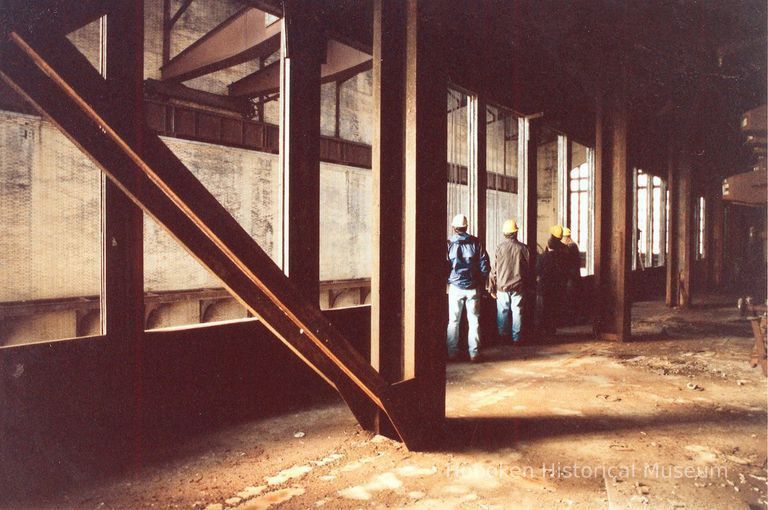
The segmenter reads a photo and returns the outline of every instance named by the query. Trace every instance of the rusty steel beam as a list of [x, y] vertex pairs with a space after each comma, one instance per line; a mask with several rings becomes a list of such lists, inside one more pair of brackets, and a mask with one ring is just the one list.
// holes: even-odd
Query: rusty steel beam
[[595, 213], [595, 227], [596, 251], [595, 280], [599, 300], [595, 320], [594, 329], [600, 339], [616, 341], [629, 341], [631, 334], [631, 289], [630, 285], [632, 214], [629, 199], [632, 195], [631, 174], [627, 158], [629, 113], [627, 95], [627, 65], [620, 62], [609, 69], [611, 81], [605, 78], [604, 92], [599, 99], [596, 116], [597, 129], [595, 181], [596, 203], [601, 205]]
[[[390, 255], [402, 253], [404, 220], [402, 192], [404, 180], [404, 157], [403, 130], [405, 110], [404, 99], [404, 67], [405, 33], [404, 4], [403, 0], [374, 0], [373, 70], [372, 75], [373, 105], [372, 181], [373, 209], [372, 225], [371, 320], [370, 356], [372, 364], [386, 380], [392, 383], [403, 379], [403, 313], [402, 290], [404, 283], [402, 257]], [[377, 432], [387, 435], [389, 422], [383, 417], [377, 416]]]
[[272, 54], [279, 48], [280, 38], [280, 22], [265, 26], [265, 12], [251, 7], [241, 10], [219, 25], [174, 57], [160, 69], [162, 80], [184, 81], [240, 64], [255, 58]]
[[285, 15], [281, 37], [279, 119], [279, 207], [282, 217], [282, 226], [277, 232], [280, 266], [293, 284], [302, 289], [303, 294], [315, 303], [319, 303], [320, 201], [320, 132], [318, 128], [321, 120], [320, 65], [324, 39], [309, 0], [288, 0], [284, 3]]
[[765, 172], [759, 172], [751, 171], [730, 176], [724, 179], [722, 185], [722, 199], [727, 202], [751, 206], [765, 206], [767, 201], [766, 194], [768, 190], [768, 180]]
[[252, 97], [279, 92], [280, 86], [280, 62], [278, 60], [233, 83], [228, 86], [229, 95], [235, 97]]
[[[403, 378], [415, 380], [412, 391], [405, 384], [404, 397], [412, 399], [415, 417], [425, 424], [443, 423], [445, 415], [445, 311], [447, 307], [445, 288], [446, 281], [445, 262], [446, 180], [445, 167], [447, 148], [447, 117], [445, 113], [447, 88], [447, 56], [444, 51], [443, 29], [432, 21], [445, 14], [440, 3], [427, 0], [405, 0], [405, 99], [403, 211], [403, 313], [404, 357]], [[421, 432], [433, 435], [433, 431], [422, 428]]]
[[250, 236], [158, 137], [147, 130], [125, 133], [118, 118], [121, 110], [114, 107], [110, 87], [69, 42], [63, 39], [50, 46], [37, 43], [29, 35], [13, 32], [0, 48], [0, 77], [32, 103], [97, 164], [118, 187], [161, 225], [210, 271], [217, 276], [236, 298], [264, 323], [269, 330], [321, 377], [338, 390], [362, 425], [371, 429], [372, 406], [383, 410], [404, 443], [411, 448], [417, 444], [412, 433], [415, 426], [406, 421], [408, 414], [400, 399], [392, 399], [389, 386], [321, 313], [315, 302], [309, 302]]
[[180, 18], [187, 10], [191, 4], [195, 0], [184, 0], [184, 3], [180, 6], [176, 12], [168, 21], [165, 28], [169, 29], [173, 27]]
[[[366, 71], [372, 68], [372, 62], [371, 55], [333, 39], [328, 39], [326, 47], [326, 60], [321, 66], [321, 83], [336, 81], [344, 81], [361, 72]], [[243, 97], [250, 97], [272, 93], [279, 90], [279, 62], [275, 62], [235, 82], [229, 86], [229, 95]]]

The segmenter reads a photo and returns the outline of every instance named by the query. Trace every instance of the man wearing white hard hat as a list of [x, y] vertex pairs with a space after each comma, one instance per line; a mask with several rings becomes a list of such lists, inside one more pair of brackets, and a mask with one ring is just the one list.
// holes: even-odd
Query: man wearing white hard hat
[[530, 281], [529, 251], [525, 245], [517, 240], [518, 228], [516, 221], [509, 218], [503, 225], [502, 231], [505, 238], [496, 248], [492, 270], [490, 276], [489, 289], [491, 296], [496, 299], [497, 309], [497, 328], [500, 339], [504, 343], [506, 338], [511, 337], [511, 342], [516, 345], [520, 340], [520, 335], [522, 320], [522, 307], [525, 290]]
[[469, 329], [468, 334], [468, 345], [470, 361], [479, 361], [480, 333], [479, 319], [480, 315], [480, 295], [490, 271], [488, 255], [477, 238], [467, 233], [468, 222], [466, 216], [458, 213], [453, 219], [451, 225], [455, 234], [448, 240], [447, 257], [452, 269], [448, 278], [449, 288], [449, 320], [447, 330], [447, 348], [449, 360], [456, 360], [458, 355], [459, 325], [463, 309], [466, 305]]

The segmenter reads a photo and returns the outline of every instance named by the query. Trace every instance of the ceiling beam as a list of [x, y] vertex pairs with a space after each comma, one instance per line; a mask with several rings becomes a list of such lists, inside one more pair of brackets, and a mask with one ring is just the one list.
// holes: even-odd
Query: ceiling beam
[[185, 81], [236, 65], [261, 56], [267, 56], [279, 49], [280, 39], [280, 23], [273, 23], [266, 27], [266, 13], [258, 9], [248, 7], [241, 10], [206, 34], [173, 58], [161, 68], [161, 80]]
[[[325, 62], [321, 66], [321, 82], [344, 81], [359, 73], [372, 68], [372, 62], [371, 55], [333, 39], [327, 41]], [[279, 90], [279, 62], [275, 62], [235, 82], [228, 87], [230, 95], [238, 97], [251, 97], [275, 92]]]

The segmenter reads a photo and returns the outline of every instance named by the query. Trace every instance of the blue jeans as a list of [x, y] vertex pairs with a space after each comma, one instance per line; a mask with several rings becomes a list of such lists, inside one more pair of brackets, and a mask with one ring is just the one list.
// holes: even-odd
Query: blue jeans
[[497, 325], [499, 337], [502, 338], [506, 335], [509, 335], [509, 325], [511, 317], [511, 337], [513, 342], [517, 342], [520, 338], [521, 320], [521, 308], [522, 294], [515, 292], [508, 292], [498, 291], [496, 299], [497, 309]]
[[470, 358], [477, 356], [480, 342], [479, 320], [480, 306], [480, 298], [478, 289], [462, 289], [450, 284], [449, 287], [448, 297], [449, 303], [449, 318], [447, 330], [447, 344], [448, 356], [452, 358], [456, 357], [458, 353], [459, 329], [460, 321], [463, 309], [466, 303], [468, 324], [469, 328], [468, 335], [468, 345]]

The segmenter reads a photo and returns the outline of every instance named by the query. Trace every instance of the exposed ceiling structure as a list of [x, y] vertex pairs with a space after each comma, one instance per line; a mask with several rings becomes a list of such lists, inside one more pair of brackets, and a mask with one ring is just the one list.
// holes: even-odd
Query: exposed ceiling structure
[[[606, 68], [623, 64], [628, 74], [630, 100], [636, 157], [642, 166], [661, 167], [670, 128], [685, 136], [701, 161], [696, 170], [716, 179], [751, 168], [755, 161], [752, 150], [745, 149], [738, 124], [741, 114], [766, 102], [766, 3], [758, 0], [614, 2], [603, 0], [578, 0], [566, 3], [558, 0], [455, 0], [441, 4], [445, 17], [434, 21], [444, 30], [445, 54], [451, 80], [471, 91], [474, 82], [497, 91], [498, 101], [523, 113], [544, 112], [549, 124], [583, 142], [594, 140], [594, 109]], [[283, 2], [276, 0], [240, 0], [244, 8], [208, 32], [161, 66], [162, 81], [168, 86], [252, 60], [263, 59], [260, 69], [229, 84], [229, 95], [240, 100], [275, 93], [279, 87], [279, 65], [272, 60], [263, 62], [280, 48], [280, 23], [267, 23], [267, 16], [282, 16]], [[320, 14], [327, 43], [322, 68], [323, 82], [344, 80], [371, 67], [372, 1], [321, 0]], [[52, 21], [66, 9], [68, 22], [82, 22], [68, 2], [50, 0], [35, 13], [49, 13]], [[81, 1], [75, 9], [86, 16], [105, 0]], [[171, 28], [194, 0], [186, 0], [172, 15]], [[12, 1], [1, 16], [15, 15]], [[69, 30], [52, 22], [52, 29]]]

